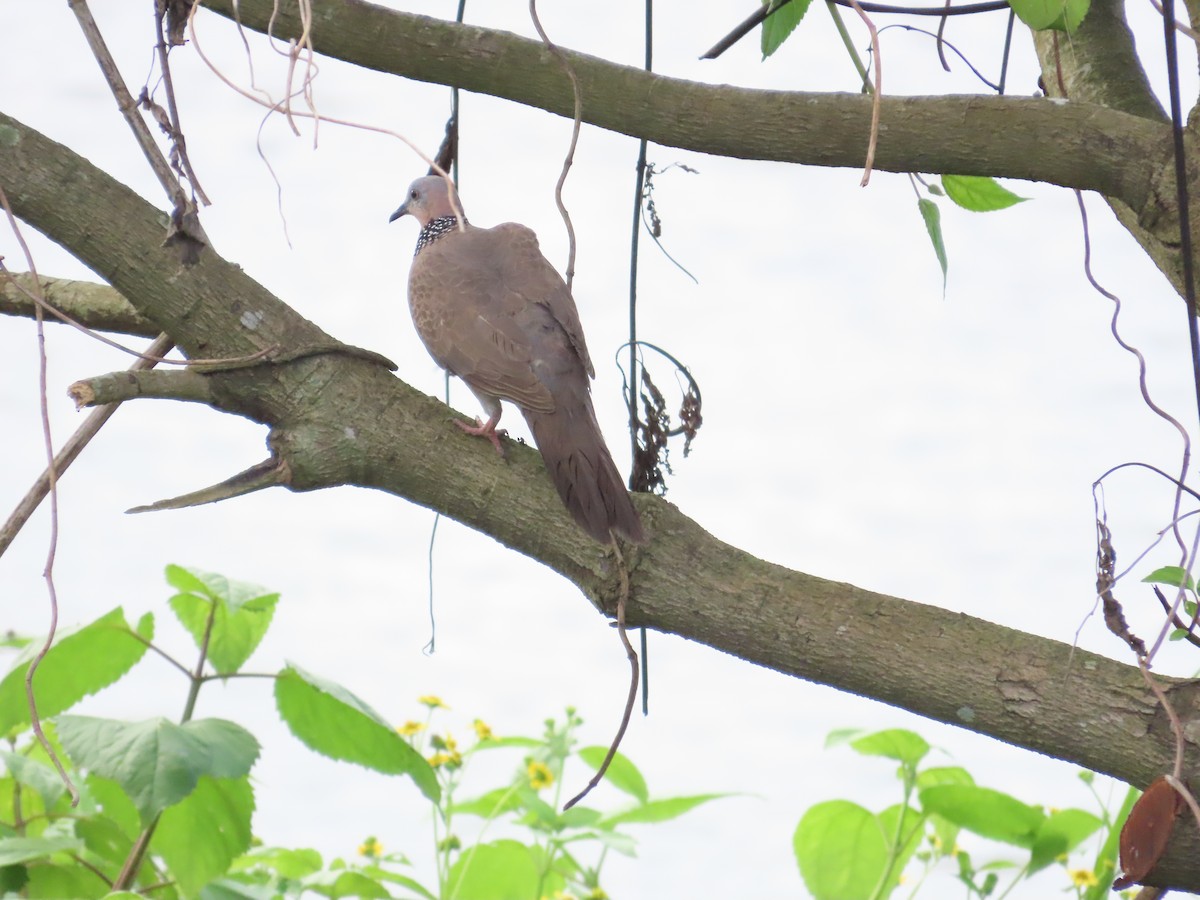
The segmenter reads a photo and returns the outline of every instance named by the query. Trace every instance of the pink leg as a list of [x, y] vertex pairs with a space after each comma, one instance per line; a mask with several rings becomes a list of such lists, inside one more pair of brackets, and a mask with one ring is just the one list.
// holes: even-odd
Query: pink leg
[[455, 419], [455, 424], [467, 434], [486, 438], [491, 441], [497, 453], [503, 456], [503, 449], [500, 440], [501, 436], [507, 436], [507, 432], [503, 430], [497, 431], [495, 427], [501, 417], [499, 412], [489, 418], [486, 423], [481, 423], [481, 419], [477, 418], [473, 427]]

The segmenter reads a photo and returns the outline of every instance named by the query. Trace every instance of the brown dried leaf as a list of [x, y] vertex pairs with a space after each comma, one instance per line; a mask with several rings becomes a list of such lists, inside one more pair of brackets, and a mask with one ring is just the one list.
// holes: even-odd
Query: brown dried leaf
[[1168, 846], [1175, 822], [1183, 806], [1182, 799], [1165, 777], [1161, 776], [1152, 782], [1135, 804], [1121, 830], [1119, 845], [1119, 859], [1123, 874], [1113, 884], [1114, 890], [1122, 890], [1140, 882], [1148, 876]]

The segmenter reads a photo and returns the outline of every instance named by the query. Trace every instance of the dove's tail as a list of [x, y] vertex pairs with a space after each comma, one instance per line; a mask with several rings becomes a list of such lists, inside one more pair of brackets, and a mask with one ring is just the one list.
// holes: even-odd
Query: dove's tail
[[608, 543], [611, 531], [631, 542], [644, 543], [646, 539], [640, 519], [622, 479], [606, 446], [588, 396], [584, 395], [573, 404], [560, 403], [554, 413], [523, 411], [550, 475], [564, 504], [580, 526], [599, 542]]

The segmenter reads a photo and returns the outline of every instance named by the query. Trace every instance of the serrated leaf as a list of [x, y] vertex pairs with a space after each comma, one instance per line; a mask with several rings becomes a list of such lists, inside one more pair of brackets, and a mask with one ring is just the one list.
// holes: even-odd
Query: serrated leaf
[[793, 836], [793, 849], [801, 875], [808, 890], [816, 900], [868, 900], [884, 877], [888, 858], [888, 842], [878, 817], [864, 808], [847, 800], [834, 800], [814, 805], [802, 817]]
[[164, 810], [152, 839], [151, 848], [165, 860], [172, 876], [185, 896], [194, 896], [209, 882], [226, 873], [234, 859], [249, 848], [251, 839], [251, 818], [255, 807], [253, 794], [248, 778], [214, 778], [206, 776], [199, 780], [194, 790], [182, 801]]
[[919, 198], [918, 207], [938, 260], [943, 276], [943, 293], [947, 284], [948, 262], [940, 224], [940, 210], [936, 203], [926, 198]]
[[247, 775], [259, 752], [258, 743], [250, 733], [234, 723], [215, 719], [196, 720], [179, 726], [162, 718], [133, 723], [88, 717], [62, 716], [58, 723], [58, 733], [64, 747], [76, 765], [117, 782], [137, 807], [143, 823], [147, 824], [158, 813], [189, 795], [203, 775], [236, 779]]
[[930, 745], [919, 735], [907, 729], [888, 729], [858, 738], [850, 742], [850, 746], [863, 755], [880, 756], [896, 760], [902, 763], [915, 766], [930, 750]]
[[[648, 789], [643, 776], [634, 764], [618, 751], [614, 756], [604, 777], [613, 786], [644, 803], [649, 799]], [[594, 770], [598, 770], [608, 752], [608, 747], [594, 746], [580, 749], [577, 755]]]
[[974, 779], [967, 770], [957, 766], [946, 766], [942, 767], [932, 767], [921, 770], [917, 775], [916, 784], [917, 788], [923, 788], [946, 784], [974, 784]]
[[65, 784], [56, 771], [48, 765], [11, 752], [0, 751], [0, 759], [17, 782], [34, 790], [42, 798], [45, 810], [51, 809], [65, 791]]
[[772, 55], [793, 32], [809, 8], [811, 0], [790, 0], [790, 2], [779, 2], [779, 0], [764, 0], [772, 4], [774, 10], [769, 12], [762, 25], [761, 46], [763, 60]]
[[1186, 568], [1171, 565], [1158, 568], [1142, 579], [1142, 583], [1156, 583], [1178, 588], [1182, 585], [1188, 590], [1194, 592], [1195, 588], [1194, 580], [1187, 573]]
[[[93, 694], [121, 678], [142, 658], [148, 647], [133, 635], [120, 606], [87, 625], [74, 631], [63, 629], [59, 634], [54, 645], [40, 663], [35, 673], [34, 686], [39, 714], [44, 719], [57, 715], [87, 696]], [[25, 686], [25, 678], [30, 659], [40, 649], [41, 643], [27, 647], [14, 666], [0, 683], [0, 736], [13, 733], [30, 722]]]
[[451, 868], [447, 879], [446, 896], [475, 900], [523, 900], [538, 896], [539, 876], [538, 868], [529, 848], [515, 840], [500, 840], [491, 843], [477, 845], [466, 849]]
[[935, 812], [962, 828], [982, 836], [1028, 849], [1032, 846], [1035, 837], [1046, 817], [1043, 812], [999, 791], [972, 785], [939, 785], [920, 790], [920, 803], [925, 812]]
[[697, 807], [713, 800], [729, 796], [729, 794], [714, 793], [656, 800], [652, 800], [632, 809], [606, 817], [599, 823], [601, 828], [609, 828], [618, 824], [651, 823], [666, 821], [677, 817]]
[[342, 686], [318, 678], [290, 664], [276, 679], [275, 692], [277, 707], [282, 718], [294, 735], [313, 750], [331, 758], [354, 763], [387, 774], [408, 774], [427, 798], [436, 803], [440, 795], [440, 788], [435, 771], [380, 715]]
[[[167, 566], [167, 581], [181, 591], [170, 598], [169, 604], [179, 620], [192, 636], [199, 648], [208, 633], [207, 658], [218, 674], [234, 673], [249, 659], [269, 628], [279, 595], [252, 584], [234, 581], [220, 575], [176, 566]], [[210, 632], [208, 625], [210, 614], [213, 620]]]
[[985, 212], [1003, 210], [1028, 199], [1019, 196], [1000, 185], [996, 180], [990, 177], [951, 175], [942, 175], [942, 182], [946, 195], [957, 205], [964, 209], [975, 212]]
[[1079, 26], [1087, 14], [1091, 0], [1009, 0], [1009, 4], [1019, 19], [1034, 30], [1057, 30], [1071, 33]]
[[61, 851], [69, 851], [74, 852], [83, 849], [83, 841], [72, 835], [60, 835], [51, 837], [12, 837], [0, 838], [0, 867], [44, 858]]

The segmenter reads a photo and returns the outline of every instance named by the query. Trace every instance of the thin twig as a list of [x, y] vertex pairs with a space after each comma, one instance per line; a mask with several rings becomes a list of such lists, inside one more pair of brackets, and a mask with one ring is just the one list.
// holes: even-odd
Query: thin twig
[[[280, 111], [290, 101], [286, 98], [277, 102], [261, 98], [257, 93], [266, 93], [256, 86], [253, 93], [236, 84], [207, 57], [199, 41], [195, 25], [195, 12], [200, 4], [196, 4], [189, 18], [189, 36], [193, 47], [202, 61], [219, 80], [236, 93], [255, 104], [272, 111]], [[445, 171], [413, 142], [402, 134], [387, 128], [321, 115], [320, 121], [392, 137], [400, 141], [435, 172], [446, 180], [448, 185], [453, 186], [453, 181]], [[466, 218], [456, 191], [451, 190], [450, 199], [461, 231], [466, 229]], [[292, 110], [291, 115], [315, 120], [319, 117], [315, 112], [305, 113]]]
[[944, 32], [949, 19], [948, 12], [952, 6], [952, 0], [945, 0], [945, 14], [940, 18], [936, 34], [936, 44], [939, 61], [945, 72], [951, 72], [950, 66], [946, 58], [944, 50]]
[[145, 362], [186, 367], [225, 366], [254, 362], [278, 351], [278, 347], [274, 345], [241, 357], [207, 359], [209, 358], [176, 360], [153, 354], [146, 352], [136, 351], [95, 331], [55, 307], [38, 294], [29, 290], [16, 280], [13, 273], [8, 270], [0, 257], [0, 275], [9, 281], [15, 289], [27, 298], [41, 311], [46, 312], [91, 338], [112, 348]]
[[[14, 509], [5, 523], [0, 528], [0, 556], [2, 556], [25, 524], [47, 495], [52, 478], [58, 480], [118, 408], [120, 403], [112, 403], [96, 407], [61, 448], [51, 464], [37, 479]], [[173, 341], [167, 334], [161, 334], [150, 346], [147, 352], [149, 356], [160, 357], [173, 347]], [[156, 364], [155, 359], [139, 359], [130, 367], [131, 371], [150, 369]]]
[[156, 143], [145, 121], [138, 113], [138, 105], [128, 89], [91, 13], [86, 0], [69, 0], [69, 5], [74, 12], [86, 39], [117, 102], [117, 106], [129, 125], [150, 166], [170, 200], [178, 208], [186, 205], [187, 199], [169, 163]]
[[[1177, 20], [1176, 19], [1175, 24], [1176, 29], [1195, 42], [1200, 43], [1200, 35], [1185, 23]], [[1164, 10], [1159, 0], [1148, 0], [1151, 4], [1160, 15], [1164, 15]]]
[[848, 0], [850, 5], [860, 17], [869, 31], [874, 62], [874, 87], [870, 131], [863, 176], [859, 185], [865, 187], [869, 182], [872, 169], [878, 140], [882, 93], [882, 61], [877, 28], [858, 0]]
[[630, 592], [630, 583], [627, 565], [615, 540], [611, 544], [617, 559], [618, 571], [620, 578], [620, 593], [617, 605], [617, 632], [630, 663], [630, 684], [625, 707], [619, 727], [605, 757], [597, 771], [582, 791], [577, 794], [564, 805], [564, 811], [574, 806], [597, 786], [613, 760], [630, 722], [638, 693], [639, 675], [639, 664], [638, 657], [629, 640], [626, 630], [626, 607]]
[[198, 181], [187, 153], [186, 142], [180, 120], [169, 63], [169, 53], [165, 31], [166, 3], [162, 0], [156, 0], [156, 11], [157, 49], [171, 128], [170, 138], [178, 155], [179, 161], [195, 196], [206, 206], [212, 205]]
[[[58, 541], [59, 520], [58, 515], [57, 479], [54, 464], [55, 456], [48, 407], [48, 362], [45, 343], [44, 319], [39, 306], [36, 312], [37, 339], [39, 356], [39, 383], [41, 423], [49, 476], [48, 489], [50, 500], [50, 533], [43, 575], [46, 582], [50, 606], [50, 624], [45, 641], [30, 662], [25, 674], [25, 689], [32, 730], [71, 796], [71, 807], [78, 805], [80, 798], [79, 791], [67, 773], [58, 755], [44, 733], [38, 711], [33, 684], [36, 671], [52, 647], [57, 629], [59, 608], [53, 573]], [[24, 254], [26, 265], [36, 284], [38, 276], [32, 254], [19, 227], [6, 194], [0, 186], [0, 200], [15, 238]]]
[[576, 239], [571, 219], [562, 197], [562, 190], [573, 162], [581, 127], [582, 107], [581, 89], [574, 69], [564, 53], [548, 36], [539, 19], [536, 8], [536, 0], [529, 0], [529, 11], [533, 24], [544, 44], [562, 65], [571, 83], [574, 101], [572, 134], [568, 149], [563, 161], [562, 168], [555, 190], [556, 203], [566, 228], [569, 242], [568, 263], [564, 274], [568, 290], [571, 288], [575, 269]]

